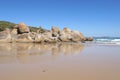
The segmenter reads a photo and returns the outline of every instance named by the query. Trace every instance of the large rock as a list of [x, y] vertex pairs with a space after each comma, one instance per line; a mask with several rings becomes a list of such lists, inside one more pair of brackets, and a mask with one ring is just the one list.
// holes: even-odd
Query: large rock
[[64, 28], [61, 32], [60, 30], [60, 34], [59, 39], [64, 42], [68, 42], [72, 41], [75, 42], [84, 41], [85, 39], [85, 38], [81, 32], [80, 34], [80, 32], [75, 30], [73, 31], [72, 31], [68, 28]]
[[43, 38], [42, 34], [36, 34], [35, 37], [35, 41], [33, 42], [44, 42], [44, 36]]
[[52, 31], [46, 30], [48, 31], [45, 31], [42, 35], [42, 39], [43, 37], [44, 42], [57, 42], [58, 41], [58, 37], [53, 37], [52, 35]]
[[11, 34], [16, 35], [17, 35], [17, 29], [12, 29]]
[[80, 34], [79, 31], [72, 31], [71, 33], [72, 41], [76, 42], [81, 40]]
[[60, 29], [54, 26], [52, 26], [52, 36], [54, 37], [58, 37], [60, 32]]
[[80, 36], [83, 42], [84, 40], [85, 42], [85, 37], [80, 31]]
[[11, 30], [7, 29], [4, 31], [0, 32], [0, 42], [11, 42], [11, 36], [10, 31]]
[[32, 39], [31, 34], [32, 33], [25, 33], [23, 34], [18, 34], [17, 37], [16, 42], [34, 42], [34, 39]]
[[69, 33], [70, 35], [71, 31], [69, 28], [66, 27], [62, 30], [66, 33]]
[[29, 33], [30, 32], [29, 27], [27, 27], [24, 23], [20, 23], [19, 25], [18, 23], [18, 33], [20, 34], [25, 33]]
[[71, 30], [67, 28], [64, 28], [61, 32], [60, 30], [60, 34], [59, 39], [64, 42], [68, 42], [71, 41], [72, 37], [71, 36]]
[[60, 30], [58, 27], [52, 26], [52, 32], [55, 32], [59, 34]]
[[82, 33], [78, 32], [80, 31], [75, 31], [75, 30], [71, 32], [72, 41], [76, 42], [83, 41], [84, 41], [84, 37], [85, 38]]
[[85, 41], [93, 41], [93, 38], [91, 37], [87, 37], [86, 36]]
[[11, 36], [11, 40], [12, 42], [16, 42], [17, 36], [17, 29], [15, 28], [11, 30], [13, 31], [10, 32]]

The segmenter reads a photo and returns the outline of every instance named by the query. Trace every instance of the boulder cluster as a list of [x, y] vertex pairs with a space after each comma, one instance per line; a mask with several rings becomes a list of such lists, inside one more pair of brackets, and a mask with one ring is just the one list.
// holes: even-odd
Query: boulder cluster
[[21, 23], [17, 25], [12, 29], [13, 30], [7, 29], [4, 31], [0, 32], [0, 42], [41, 42], [39, 43], [46, 42], [50, 43], [55, 42], [78, 42], [91, 41], [94, 39], [92, 38], [88, 38], [84, 37], [84, 35], [78, 31], [74, 30], [70, 30], [69, 28], [65, 28], [62, 30], [61, 30], [57, 27], [53, 26], [51, 30], [46, 30], [42, 33], [39, 32], [39, 30], [36, 32], [31, 32], [29, 28], [30, 27], [28, 27], [23, 23]]

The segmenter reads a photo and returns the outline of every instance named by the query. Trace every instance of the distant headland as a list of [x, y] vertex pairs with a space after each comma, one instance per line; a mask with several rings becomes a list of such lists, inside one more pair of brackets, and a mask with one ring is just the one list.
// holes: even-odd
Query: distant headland
[[78, 42], [93, 41], [93, 38], [89, 37], [85, 37], [82, 33], [76, 30], [70, 30], [70, 29], [66, 27], [62, 30], [61, 30], [57, 27], [56, 26], [52, 26], [51, 30], [47, 30], [41, 27], [37, 28], [38, 27], [28, 26], [24, 24], [26, 23], [21, 23], [17, 24], [6, 21], [0, 21], [0, 42], [31, 42], [42, 43], [46, 42], [47, 43], [62, 42]]

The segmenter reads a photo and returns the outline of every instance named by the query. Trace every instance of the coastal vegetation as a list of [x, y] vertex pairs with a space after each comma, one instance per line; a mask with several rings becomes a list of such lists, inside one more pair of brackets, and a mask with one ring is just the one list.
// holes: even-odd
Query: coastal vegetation
[[0, 31], [3, 31], [7, 28], [12, 29], [16, 24], [11, 22], [5, 21], [0, 21]]
[[[19, 24], [17, 24], [12, 22], [6, 21], [0, 21], [0, 31], [3, 31], [7, 29], [12, 29], [17, 25]], [[30, 29], [30, 31], [35, 32], [37, 32], [38, 28], [42, 34], [43, 33], [45, 29], [42, 28], [42, 26], [38, 27], [32, 26], [28, 26]]]

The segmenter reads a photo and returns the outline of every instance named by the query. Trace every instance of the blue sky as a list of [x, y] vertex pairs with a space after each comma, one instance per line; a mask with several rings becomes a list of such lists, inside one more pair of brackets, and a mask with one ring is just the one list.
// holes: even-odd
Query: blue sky
[[43, 26], [43, 28], [47, 29], [51, 29], [51, 26], [57, 26], [61, 29], [64, 29], [62, 28], [67, 27], [73, 30], [78, 30], [84, 34], [86, 36], [120, 36], [120, 0], [0, 0], [0, 20], [10, 21], [13, 22], [18, 23], [23, 22], [27, 24], [27, 25], [36, 26]]

